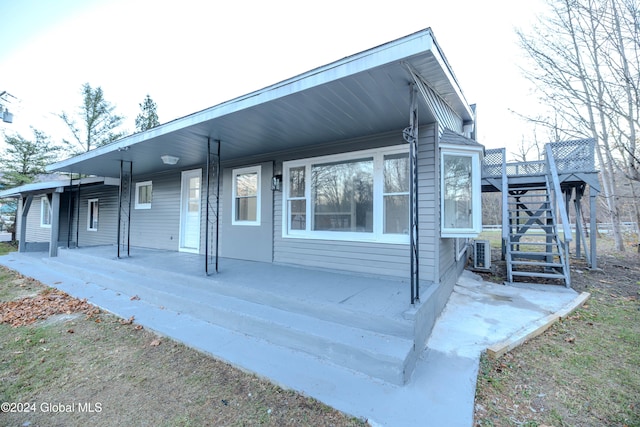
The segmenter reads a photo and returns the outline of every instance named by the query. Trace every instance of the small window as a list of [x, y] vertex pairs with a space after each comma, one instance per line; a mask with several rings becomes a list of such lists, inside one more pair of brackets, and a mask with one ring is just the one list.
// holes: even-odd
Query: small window
[[51, 205], [47, 196], [41, 196], [41, 217], [40, 226], [46, 228], [50, 228], [52, 223], [51, 221], [52, 219]]
[[88, 202], [87, 230], [92, 231], [98, 231], [98, 223], [99, 203], [99, 199], [90, 199]]
[[152, 195], [152, 181], [145, 181], [136, 183], [135, 197], [135, 209], [151, 209]]
[[476, 237], [482, 230], [480, 159], [481, 149], [463, 147], [459, 146], [444, 146], [441, 151], [441, 237]]
[[232, 224], [237, 225], [260, 225], [260, 182], [261, 166], [252, 167], [233, 170], [233, 183], [232, 196], [233, 200], [232, 207]]

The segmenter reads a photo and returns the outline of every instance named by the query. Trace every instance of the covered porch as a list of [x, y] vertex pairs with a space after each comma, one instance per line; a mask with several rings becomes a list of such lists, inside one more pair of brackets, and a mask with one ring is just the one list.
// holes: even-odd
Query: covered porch
[[[161, 309], [166, 312], [214, 325], [231, 334], [240, 334], [291, 351], [300, 352], [323, 361], [396, 384], [404, 384], [410, 376], [423, 344], [419, 336], [425, 330], [431, 330], [423, 309], [407, 304], [409, 288], [404, 280], [366, 276], [267, 263], [221, 258], [219, 274], [206, 276], [202, 271], [203, 255], [131, 247], [130, 257], [118, 258], [115, 245], [61, 249], [58, 257], [52, 258], [45, 253], [14, 253], [2, 262], [9, 267], [78, 296], [86, 298], [104, 309], [125, 317], [143, 318], [145, 312]], [[427, 289], [425, 293], [427, 297], [435, 289]]]

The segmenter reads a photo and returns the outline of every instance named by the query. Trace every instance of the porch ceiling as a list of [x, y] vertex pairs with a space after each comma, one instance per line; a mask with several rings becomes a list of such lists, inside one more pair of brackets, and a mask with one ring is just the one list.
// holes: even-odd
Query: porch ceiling
[[[165, 124], [145, 132], [132, 135], [109, 145], [51, 165], [47, 170], [115, 177], [119, 175], [120, 160], [132, 161], [135, 176], [174, 168], [180, 170], [203, 165], [206, 161], [208, 139], [221, 141], [221, 161], [228, 161], [241, 158], [261, 157], [267, 154], [402, 129], [408, 125], [410, 104], [409, 75], [404, 62], [409, 63], [453, 108], [465, 121], [472, 120], [471, 111], [429, 28], [408, 36], [349, 57], [282, 82]], [[426, 124], [436, 120], [423, 103], [420, 109], [420, 124]], [[173, 166], [164, 165], [159, 157], [164, 154], [180, 157], [179, 162]]]

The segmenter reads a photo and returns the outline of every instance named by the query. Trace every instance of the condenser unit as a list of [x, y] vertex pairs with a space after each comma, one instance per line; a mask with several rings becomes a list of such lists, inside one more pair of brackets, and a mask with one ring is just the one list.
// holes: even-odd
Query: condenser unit
[[488, 270], [491, 266], [491, 251], [490, 242], [487, 240], [474, 240], [474, 249], [473, 253], [474, 261], [474, 268], [479, 269], [484, 269]]

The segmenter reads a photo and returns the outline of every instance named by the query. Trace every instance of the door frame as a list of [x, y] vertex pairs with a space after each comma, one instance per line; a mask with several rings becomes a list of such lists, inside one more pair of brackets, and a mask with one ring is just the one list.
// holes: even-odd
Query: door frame
[[[202, 189], [202, 168], [182, 171], [181, 175], [180, 198], [180, 218], [179, 241], [179, 246], [178, 250], [181, 252], [200, 253], [201, 229]], [[188, 187], [185, 192], [185, 186], [192, 177], [197, 177], [200, 181], [200, 196], [198, 199], [198, 219], [197, 248], [185, 247], [183, 243], [185, 239], [186, 227], [185, 225], [187, 217], [186, 212], [186, 208], [188, 204]]]

